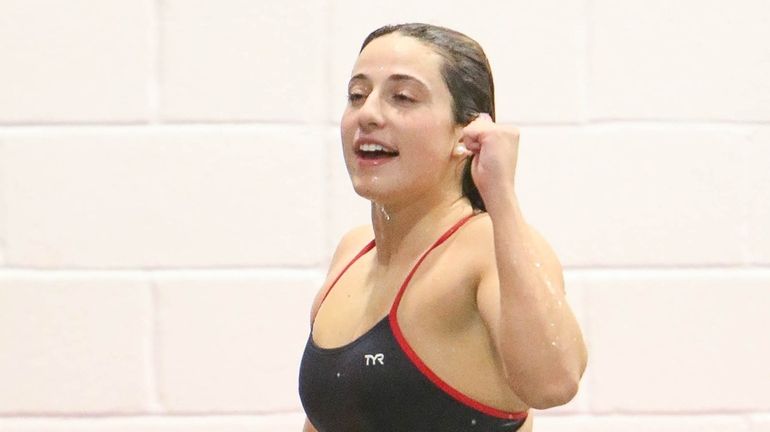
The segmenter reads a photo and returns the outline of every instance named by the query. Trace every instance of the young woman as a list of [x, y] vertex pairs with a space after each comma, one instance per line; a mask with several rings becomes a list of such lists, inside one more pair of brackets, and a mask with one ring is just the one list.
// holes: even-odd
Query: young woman
[[355, 191], [372, 202], [372, 225], [354, 229], [343, 237], [332, 259], [329, 274], [311, 309], [311, 331], [300, 369], [299, 392], [308, 419], [304, 431], [332, 432], [531, 431], [530, 407], [541, 409], [564, 404], [575, 396], [587, 356], [580, 329], [566, 301], [561, 266], [549, 245], [523, 218], [514, 189], [519, 131], [495, 123], [493, 83], [489, 64], [480, 46], [468, 37], [449, 29], [423, 24], [408, 24], [380, 28], [366, 38], [349, 81], [349, 101], [341, 122], [343, 154]]

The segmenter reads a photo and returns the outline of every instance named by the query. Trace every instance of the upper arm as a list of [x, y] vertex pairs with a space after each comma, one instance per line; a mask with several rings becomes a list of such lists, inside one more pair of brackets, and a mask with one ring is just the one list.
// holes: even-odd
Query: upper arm
[[355, 254], [373, 238], [372, 228], [368, 225], [362, 225], [347, 232], [341, 239], [337, 246], [330, 263], [325, 282], [317, 293], [312, 305], [310, 315], [311, 325], [326, 294], [335, 278], [342, 270], [347, 263], [354, 258]]
[[[494, 341], [498, 341], [498, 334], [500, 314], [500, 281], [495, 253], [490, 253], [482, 267], [477, 290], [477, 303], [481, 317], [485, 322]], [[538, 271], [546, 277], [556, 279], [551, 281], [564, 293], [564, 281], [561, 263], [553, 250], [541, 234], [536, 231], [532, 226], [528, 225], [529, 240], [538, 264]], [[495, 244], [491, 231], [488, 236], [484, 236], [484, 240]]]

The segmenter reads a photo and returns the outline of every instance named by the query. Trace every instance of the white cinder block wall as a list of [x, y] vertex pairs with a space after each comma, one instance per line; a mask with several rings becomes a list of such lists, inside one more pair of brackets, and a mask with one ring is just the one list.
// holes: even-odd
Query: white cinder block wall
[[337, 123], [345, 102], [345, 85], [359, 46], [367, 33], [385, 23], [425, 21], [456, 28], [478, 39], [486, 49], [495, 72], [499, 121], [521, 127], [518, 190], [526, 216], [551, 242], [565, 265], [568, 291], [590, 347], [590, 364], [578, 397], [566, 407], [535, 413], [537, 432], [643, 432], [770, 431], [770, 25], [770, 4], [765, 0], [670, 0], [415, 1], [291, 0], [285, 2], [174, 0], [0, 0], [0, 431], [299, 432], [303, 418], [296, 390], [297, 365], [308, 333], [310, 300], [322, 281], [335, 242], [347, 228], [367, 220], [367, 204], [352, 193], [339, 152]]

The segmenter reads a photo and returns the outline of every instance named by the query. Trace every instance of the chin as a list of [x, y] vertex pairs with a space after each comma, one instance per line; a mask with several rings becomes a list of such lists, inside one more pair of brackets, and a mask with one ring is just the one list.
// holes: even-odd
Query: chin
[[365, 181], [353, 181], [353, 189], [358, 195], [370, 201], [382, 203], [386, 202], [393, 197], [393, 195], [396, 191], [389, 188], [382, 184], [375, 184], [370, 178]]
[[361, 196], [361, 197], [371, 201], [379, 201], [382, 197], [382, 193], [369, 185], [366, 186], [356, 185], [354, 183], [353, 188], [357, 195]]

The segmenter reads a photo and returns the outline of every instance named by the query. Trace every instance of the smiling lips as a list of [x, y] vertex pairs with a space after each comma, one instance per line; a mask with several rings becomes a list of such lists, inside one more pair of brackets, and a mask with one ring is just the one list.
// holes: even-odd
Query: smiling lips
[[355, 153], [362, 161], [386, 161], [399, 155], [398, 151], [376, 140], [359, 138], [361, 139], [356, 140]]

